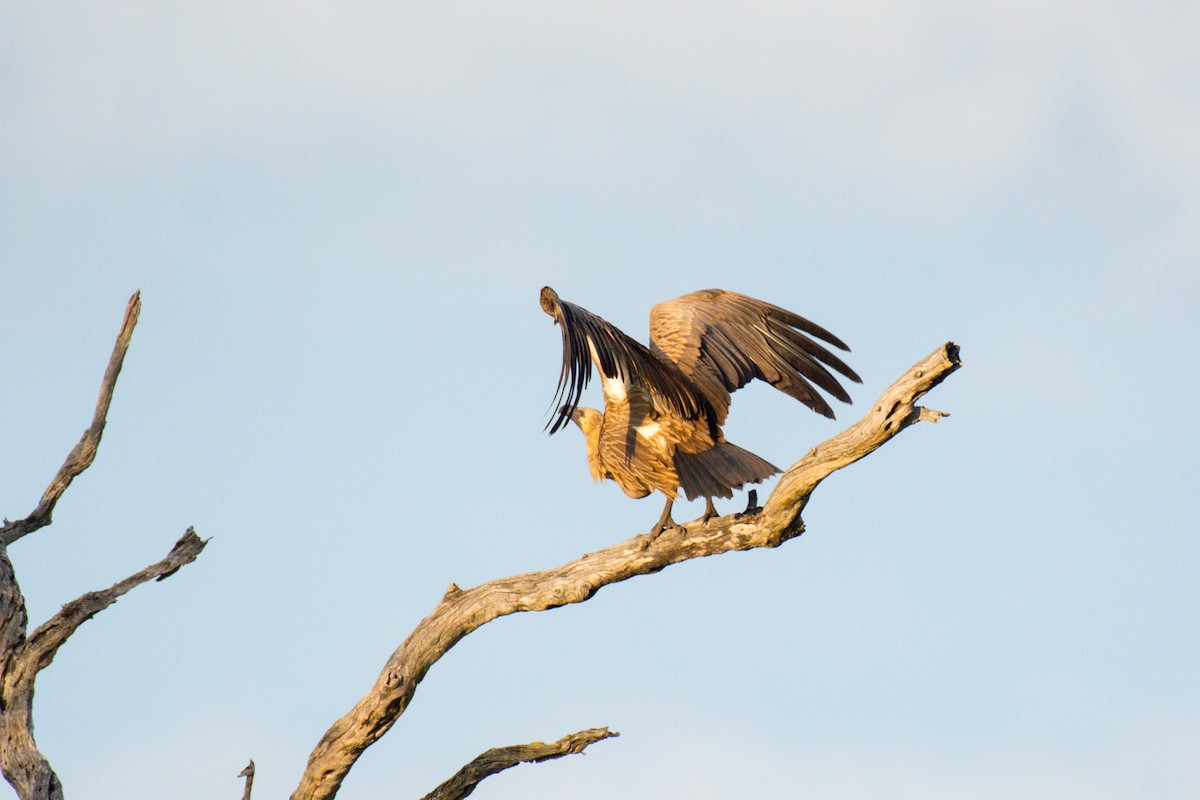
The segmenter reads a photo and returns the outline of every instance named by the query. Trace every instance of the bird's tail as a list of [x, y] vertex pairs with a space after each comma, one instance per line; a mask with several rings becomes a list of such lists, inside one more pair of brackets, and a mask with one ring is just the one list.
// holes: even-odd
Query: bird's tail
[[703, 496], [728, 498], [732, 496], [733, 491], [748, 483], [757, 483], [779, 472], [779, 468], [756, 455], [730, 442], [722, 442], [701, 453], [688, 454], [677, 450], [674, 456], [674, 462], [680, 485], [688, 500]]

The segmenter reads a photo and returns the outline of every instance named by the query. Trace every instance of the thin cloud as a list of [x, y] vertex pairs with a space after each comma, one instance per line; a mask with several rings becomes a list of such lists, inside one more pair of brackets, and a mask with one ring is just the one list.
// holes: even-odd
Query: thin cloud
[[727, 6], [662, 3], [609, 7], [529, 3], [499, 7], [440, 6], [399, 11], [386, 5], [231, 6], [224, 14], [207, 5], [156, 10], [82, 9], [25, 13], [10, 26], [6, 45], [18, 79], [8, 91], [9, 145], [25, 158], [87, 165], [101, 155], [131, 161], [188, 155], [211, 144], [257, 150], [285, 148], [336, 129], [347, 118], [392, 132], [446, 142], [476, 163], [606, 173], [617, 163], [663, 157], [698, 129], [726, 131], [731, 144], [783, 174], [848, 173], [892, 194], [941, 201], [989, 189], [1053, 138], [1074, 104], [1090, 105], [1127, 160], [1166, 182], [1200, 182], [1200, 160], [1191, 144], [1199, 117], [1195, 83], [1180, 79], [1199, 65], [1193, 49], [1161, 45], [1179, 40], [1178, 28], [1142, 5], [992, 4], [964, 9], [929, 3], [901, 9], [861, 2], [846, 4]]

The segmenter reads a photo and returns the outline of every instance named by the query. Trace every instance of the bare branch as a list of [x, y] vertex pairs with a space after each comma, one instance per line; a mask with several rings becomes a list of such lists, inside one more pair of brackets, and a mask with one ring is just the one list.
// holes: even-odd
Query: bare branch
[[24, 642], [27, 630], [28, 618], [24, 598], [20, 590], [11, 561], [8, 556], [6, 547], [0, 541], [0, 675], [7, 673], [10, 659], [20, 645]]
[[104, 590], [89, 592], [63, 606], [60, 611], [36, 629], [20, 650], [18, 658], [14, 660], [13, 680], [27, 680], [31, 683], [36, 672], [49, 665], [60, 647], [82, 624], [115, 602], [120, 597], [135, 587], [152, 579], [163, 580], [197, 558], [208, 541], [199, 538], [190, 526], [165, 558]]
[[49, 524], [54, 507], [70, 483], [94, 461], [119, 373], [140, 312], [140, 293], [135, 293], [127, 304], [124, 319], [105, 373], [91, 426], [87, 429], [49, 485], [35, 511], [25, 519], [0, 525], [0, 769], [22, 800], [62, 800], [62, 785], [33, 739], [32, 710], [35, 680], [39, 672], [50, 664], [64, 642], [85, 622], [135, 587], [152, 579], [163, 580], [196, 559], [206, 544], [190, 527], [172, 548], [167, 557], [104, 590], [90, 592], [70, 602], [27, 637], [28, 614], [6, 547], [21, 537]]
[[949, 342], [912, 367], [890, 387], [862, 420], [811, 451], [784, 474], [763, 509], [714, 519], [705, 524], [695, 522], [653, 537], [641, 535], [557, 568], [500, 579], [464, 590], [452, 584], [432, 613], [422, 620], [390, 658], [373, 687], [347, 714], [332, 725], [314, 749], [292, 800], [326, 800], [333, 797], [360, 754], [384, 734], [405, 710], [427, 670], [464, 636], [498, 617], [524, 611], [538, 611], [587, 600], [602, 587], [640, 575], [651, 574], [681, 561], [738, 550], [778, 546], [804, 531], [800, 515], [812, 491], [829, 474], [869, 454], [904, 429], [923, 419], [935, 420], [942, 413], [921, 411], [914, 403], [960, 366], [957, 346]]
[[587, 746], [601, 740], [619, 736], [618, 732], [611, 732], [605, 727], [584, 730], [564, 737], [555, 742], [548, 744], [539, 741], [531, 743], [490, 749], [474, 759], [452, 777], [421, 800], [460, 800], [470, 795], [481, 781], [490, 776], [522, 763], [535, 763], [559, 758], [569, 754], [582, 753]]
[[255, 773], [255, 764], [252, 758], [248, 764], [238, 775], [238, 777], [245, 777], [243, 800], [251, 800], [252, 787]]
[[[36, 675], [53, 660], [59, 648], [80, 625], [110, 605], [133, 588], [152, 579], [162, 580], [196, 559], [206, 544], [190, 527], [164, 559], [101, 591], [90, 592], [70, 602], [25, 639], [24, 631], [27, 621], [23, 601], [4, 547], [0, 546], [0, 593], [6, 612], [0, 619], [0, 642], [7, 648], [0, 652], [0, 767], [21, 798], [61, 798], [61, 786], [45, 758], [38, 750], [32, 736], [32, 705]], [[7, 613], [10, 603], [15, 613]]]
[[140, 292], [135, 292], [127, 304], [124, 319], [103, 379], [92, 422], [72, 450], [44, 493], [36, 509], [26, 518], [15, 521], [5, 521], [0, 528], [0, 541], [7, 545], [40, 528], [50, 524], [53, 510], [57, 502], [71, 482], [93, 463], [102, 436], [115, 385], [141, 309]]
[[785, 520], [797, 520], [812, 492], [820, 482], [834, 472], [870, 454], [903, 430], [920, 421], [936, 422], [947, 413], [916, 406], [917, 401], [961, 366], [958, 346], [949, 341], [912, 367], [888, 388], [865, 416], [841, 433], [814, 448], [803, 458], [786, 471], [765, 504], [763, 516], [769, 526], [778, 526]]

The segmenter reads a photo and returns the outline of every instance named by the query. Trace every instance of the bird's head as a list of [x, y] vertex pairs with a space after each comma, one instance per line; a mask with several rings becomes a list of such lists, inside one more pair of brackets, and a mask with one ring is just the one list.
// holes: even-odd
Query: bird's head
[[602, 421], [602, 413], [596, 409], [585, 407], [577, 407], [572, 411], [570, 416], [572, 421], [576, 423], [583, 433], [586, 435], [598, 430]]

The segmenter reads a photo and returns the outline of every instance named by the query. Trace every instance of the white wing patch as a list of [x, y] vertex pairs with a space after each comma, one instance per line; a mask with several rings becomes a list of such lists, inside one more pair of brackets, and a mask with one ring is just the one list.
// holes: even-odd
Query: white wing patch
[[639, 435], [648, 440], [652, 439], [659, 433], [661, 426], [659, 422], [648, 422], [635, 428]]
[[614, 403], [621, 403], [627, 398], [626, 383], [619, 378], [612, 378], [602, 377], [602, 389], [607, 402]]
[[592, 360], [598, 372], [601, 372], [602, 388], [606, 403], [623, 403], [627, 398], [628, 381], [618, 372], [617, 377], [610, 377], [604, 376], [600, 366], [600, 360], [595, 346], [590, 337], [587, 338], [588, 345]]

